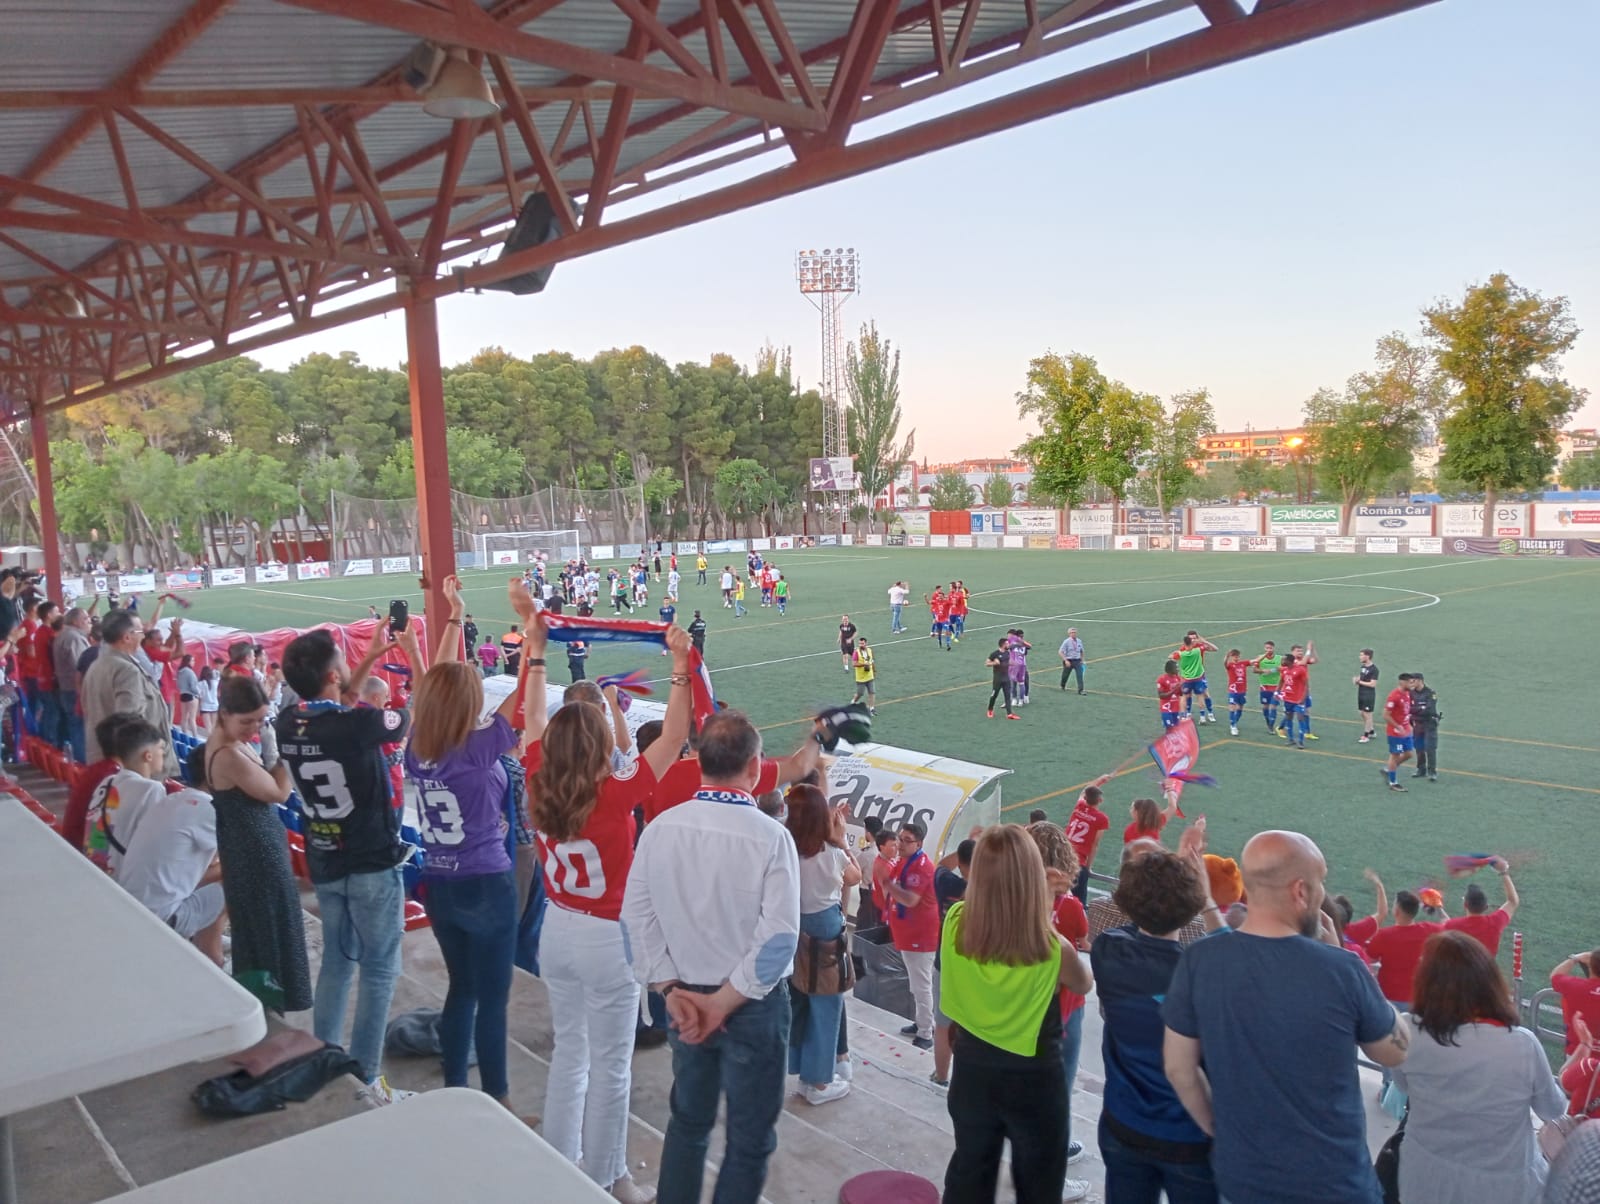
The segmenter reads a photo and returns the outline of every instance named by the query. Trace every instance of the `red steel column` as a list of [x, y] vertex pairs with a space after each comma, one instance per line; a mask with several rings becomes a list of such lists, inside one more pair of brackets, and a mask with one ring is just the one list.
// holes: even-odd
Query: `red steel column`
[[440, 630], [451, 610], [443, 594], [443, 581], [455, 571], [455, 546], [446, 443], [436, 305], [432, 299], [413, 296], [405, 305], [411, 425], [422, 550], [422, 575], [429, 642], [437, 646]]
[[36, 407], [32, 410], [30, 422], [35, 475], [38, 497], [38, 511], [47, 585], [47, 596], [61, 601], [62, 561], [54, 495], [46, 416], [42, 408]]

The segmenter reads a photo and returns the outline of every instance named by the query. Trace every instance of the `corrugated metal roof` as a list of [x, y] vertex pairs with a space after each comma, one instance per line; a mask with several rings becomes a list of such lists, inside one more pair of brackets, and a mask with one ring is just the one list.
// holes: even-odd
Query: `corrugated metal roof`
[[[166, 38], [166, 57], [140, 85], [145, 92], [359, 89], [390, 80], [419, 41], [409, 32], [266, 0], [0, 0], [0, 91], [104, 90]], [[244, 105], [145, 106], [143, 117], [221, 172], [249, 163], [259, 192], [298, 211], [317, 192], [289, 103]], [[454, 127], [424, 115], [419, 104], [387, 101], [361, 112], [356, 127], [366, 155], [392, 199], [388, 208], [413, 239], [421, 236]], [[74, 146], [58, 141], [82, 111], [65, 107], [30, 110], [0, 108], [0, 173], [19, 176], [55, 146], [64, 152], [38, 183], [120, 210], [127, 202], [109, 141], [98, 123]], [[240, 229], [230, 193], [171, 150], [124, 121], [118, 125], [141, 203], [148, 208], [178, 205], [198, 259], [221, 262], [210, 238], [231, 239]], [[624, 178], [647, 161], [658, 176], [707, 153], [692, 141], [727, 115], [646, 89], [634, 97], [617, 173]], [[602, 139], [616, 86], [583, 81], [566, 67], [512, 60], [509, 70], [522, 88], [587, 89], [587, 114], [572, 119], [559, 159], [562, 178], [574, 195], [585, 192], [591, 143]], [[826, 95], [857, 10], [857, 0], [775, 0], [817, 93]], [[612, 0], [564, 0], [524, 24], [523, 29], [555, 42], [620, 57], [633, 30], [629, 16]], [[511, 216], [500, 153], [487, 123], [467, 152], [451, 220], [489, 229]], [[874, 79], [934, 70], [933, 41], [922, 0], [887, 0], [903, 20], [875, 65]], [[110, 244], [100, 237], [27, 229], [12, 223], [11, 237], [73, 269], [94, 264], [101, 280]], [[973, 49], [1020, 33], [1026, 24], [1029, 0], [981, 0], [970, 35]], [[654, 10], [662, 26], [680, 28], [682, 46], [709, 72], [712, 61], [702, 29], [700, 0], [661, 0]], [[0, 295], [12, 306], [26, 301], [26, 284], [44, 275], [38, 264], [8, 246], [0, 246]], [[529, 97], [534, 125], [552, 150], [574, 111], [569, 91], [557, 97]], [[738, 0], [758, 42], [785, 76], [775, 38], [752, 0]], [[7, 229], [5, 206], [70, 217], [70, 207], [6, 197], [0, 187], [0, 229]], [[514, 171], [531, 177], [529, 152], [508, 117], [505, 140]], [[344, 197], [329, 214], [334, 231], [352, 211], [353, 183], [341, 168], [333, 188]], [[262, 306], [270, 312], [279, 282], [271, 263], [247, 270], [263, 287]], [[742, 81], [749, 72], [730, 34], [719, 37], [731, 77]], [[680, 66], [653, 44], [641, 60], [650, 68], [682, 78]], [[946, 0], [945, 37], [953, 42], [967, 5], [965, 0]], [[162, 275], [161, 257], [142, 241], [134, 247], [154, 280]], [[346, 232], [352, 247], [367, 251], [365, 219], [357, 213]], [[743, 116], [727, 132], [746, 139], [767, 127], [758, 118]], [[1074, 0], [1035, 0], [1045, 19]], [[252, 213], [242, 226], [247, 238], [268, 237]], [[209, 15], [186, 45], [175, 35]], [[0, 347], [0, 388], [6, 385], [8, 351]], [[477, 0], [491, 13], [509, 0]], [[1117, 8], [1133, 8], [1150, 0], [1124, 0]], [[328, 152], [316, 149], [319, 175]], [[328, 110], [337, 125], [349, 112]], [[329, 265], [335, 276], [357, 268]], [[314, 230], [315, 214], [301, 217]]]

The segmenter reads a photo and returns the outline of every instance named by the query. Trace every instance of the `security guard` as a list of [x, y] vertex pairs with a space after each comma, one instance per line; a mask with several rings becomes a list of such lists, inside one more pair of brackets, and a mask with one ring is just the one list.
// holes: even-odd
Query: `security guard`
[[1438, 730], [1442, 717], [1436, 692], [1427, 686], [1421, 673], [1413, 673], [1411, 711], [1416, 757], [1417, 771], [1412, 775], [1414, 779], [1427, 776], [1430, 781], [1437, 781], [1437, 754]]

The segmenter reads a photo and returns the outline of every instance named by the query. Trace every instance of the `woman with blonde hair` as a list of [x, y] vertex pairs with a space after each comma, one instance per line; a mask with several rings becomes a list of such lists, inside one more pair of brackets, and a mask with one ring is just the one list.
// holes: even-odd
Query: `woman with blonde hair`
[[1025, 829], [1001, 824], [986, 830], [975, 846], [967, 892], [946, 914], [942, 943], [941, 1008], [953, 1021], [954, 1066], [947, 1105], [955, 1130], [955, 1147], [945, 1177], [944, 1204], [974, 1204], [995, 1200], [1003, 1146], [1010, 1140], [1013, 1183], [1018, 1204], [1056, 1204], [1063, 1199], [1066, 1170], [1067, 1087], [1059, 1050], [1062, 1028], [1057, 997], [1062, 986], [1085, 996], [1093, 986], [1089, 971], [1074, 949], [1052, 927], [1052, 894], [1038, 846]]
[[[821, 788], [799, 783], [786, 792], [786, 826], [794, 840], [799, 859], [801, 941], [807, 945], [808, 956], [799, 960], [790, 988], [805, 999], [803, 1030], [790, 1042], [789, 1070], [800, 1077], [802, 1094], [809, 1104], [819, 1105], [849, 1094], [850, 1080], [836, 1077], [837, 1067], [850, 1065], [835, 1061], [845, 1003], [834, 968], [850, 955], [843, 943], [842, 889], [861, 882], [861, 870], [849, 853], [845, 827], [849, 804], [843, 801], [831, 809]], [[813, 990], [799, 980], [801, 966], [813, 969], [820, 981], [824, 965], [828, 968], [828, 989]]]
[[[540, 702], [528, 705], [528, 796], [549, 904], [541, 934], [541, 975], [548, 991], [554, 1031], [542, 1136], [623, 1204], [649, 1204], [656, 1192], [636, 1184], [629, 1173], [626, 1146], [631, 1069], [640, 990], [631, 967], [620, 920], [625, 885], [633, 858], [636, 810], [650, 800], [659, 778], [674, 763], [691, 727], [690, 638], [683, 628], [669, 624], [664, 635], [673, 659], [671, 690], [660, 736], [633, 762], [613, 770], [613, 732], [602, 709], [589, 701], [568, 702], [547, 719], [544, 701], [547, 628], [534, 614], [523, 643], [530, 696]], [[615, 687], [606, 687], [606, 701], [614, 701]]]
[[[509, 1107], [507, 1064], [507, 1012], [517, 929], [517, 892], [507, 841], [506, 803], [508, 778], [499, 758], [519, 743], [511, 722], [519, 698], [515, 690], [491, 716], [480, 721], [484, 700], [481, 674], [460, 660], [462, 601], [457, 578], [449, 577], [443, 589], [453, 609], [441, 632], [433, 663], [420, 677], [412, 700], [413, 722], [403, 764], [417, 788], [424, 857], [422, 876], [431, 929], [445, 961], [449, 983], [440, 1024], [445, 1086], [468, 1086], [469, 1048], [476, 1047], [480, 1085], [485, 1092]], [[543, 697], [527, 690], [527, 710], [542, 709]]]
[[1399, 1157], [1399, 1195], [1408, 1204], [1537, 1204], [1548, 1172], [1528, 1112], [1547, 1121], [1562, 1114], [1568, 1104], [1536, 1035], [1519, 1025], [1519, 1015], [1500, 969], [1484, 945], [1463, 931], [1440, 931], [1426, 939], [1415, 977], [1410, 1018], [1415, 1035], [1403, 1066], [1394, 1068], [1395, 1083], [1408, 1094], [1408, 1114]]

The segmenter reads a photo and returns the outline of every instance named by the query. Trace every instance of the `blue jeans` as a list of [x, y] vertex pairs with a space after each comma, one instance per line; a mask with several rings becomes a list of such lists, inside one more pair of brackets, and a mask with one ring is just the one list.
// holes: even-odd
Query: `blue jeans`
[[728, 1017], [724, 1030], [693, 1046], [681, 1041], [675, 1029], [671, 1035], [674, 1078], [670, 1100], [671, 1111], [660, 1163], [658, 1204], [699, 1204], [709, 1140], [722, 1094], [727, 1096], [726, 1149], [712, 1198], [713, 1204], [751, 1204], [760, 1198], [766, 1177], [768, 1161], [777, 1144], [775, 1125], [784, 1105], [786, 1055], [790, 1023], [790, 1003], [786, 982], [781, 982], [765, 999], [748, 1001]]
[[400, 868], [351, 875], [315, 886], [323, 932], [323, 951], [314, 995], [313, 1022], [315, 1035], [322, 1041], [343, 1045], [346, 1006], [351, 981], [359, 966], [360, 978], [353, 1028], [348, 1048], [369, 1082], [381, 1075], [383, 1042], [396, 979], [400, 973], [404, 894], [403, 877]]
[[507, 1012], [517, 934], [517, 893], [514, 874], [510, 872], [459, 877], [428, 877], [426, 901], [431, 925], [450, 976], [440, 1027], [446, 1087], [468, 1086], [469, 1049], [475, 1041], [482, 1090], [497, 1099], [507, 1096]]
[[[791, 1042], [789, 1049], [789, 1073], [798, 1074], [803, 1085], [826, 1086], [834, 1077], [840, 1026], [844, 1008], [844, 995], [807, 995], [805, 1031], [798, 1047]], [[840, 906], [836, 904], [821, 911], [800, 916], [800, 930], [802, 934], [824, 940], [836, 940], [843, 931], [843, 916]]]
[[1068, 1101], [1064, 1141], [1069, 1145], [1071, 1141], [1071, 1121], [1070, 1102], [1078, 1069], [1086, 1004], [1077, 1008], [1063, 1024], [1060, 1052], [1065, 1078]]
[[746, 612], [743, 602], [737, 595], [734, 595], [734, 606], [736, 617], [742, 617]]
[[891, 604], [891, 634], [897, 633], [904, 630], [902, 623], [903, 604]]
[[84, 718], [78, 711], [78, 695], [77, 691], [61, 690], [58, 696], [59, 706], [62, 717], [63, 737], [71, 751], [74, 759], [81, 763], [86, 761], [86, 748]]
[[1144, 1150], [1125, 1144], [1111, 1132], [1102, 1113], [1098, 1134], [1100, 1151], [1105, 1167], [1106, 1198], [1119, 1204], [1158, 1204], [1164, 1190], [1168, 1204], [1215, 1204], [1219, 1199], [1209, 1161], [1182, 1163], [1163, 1160]]

